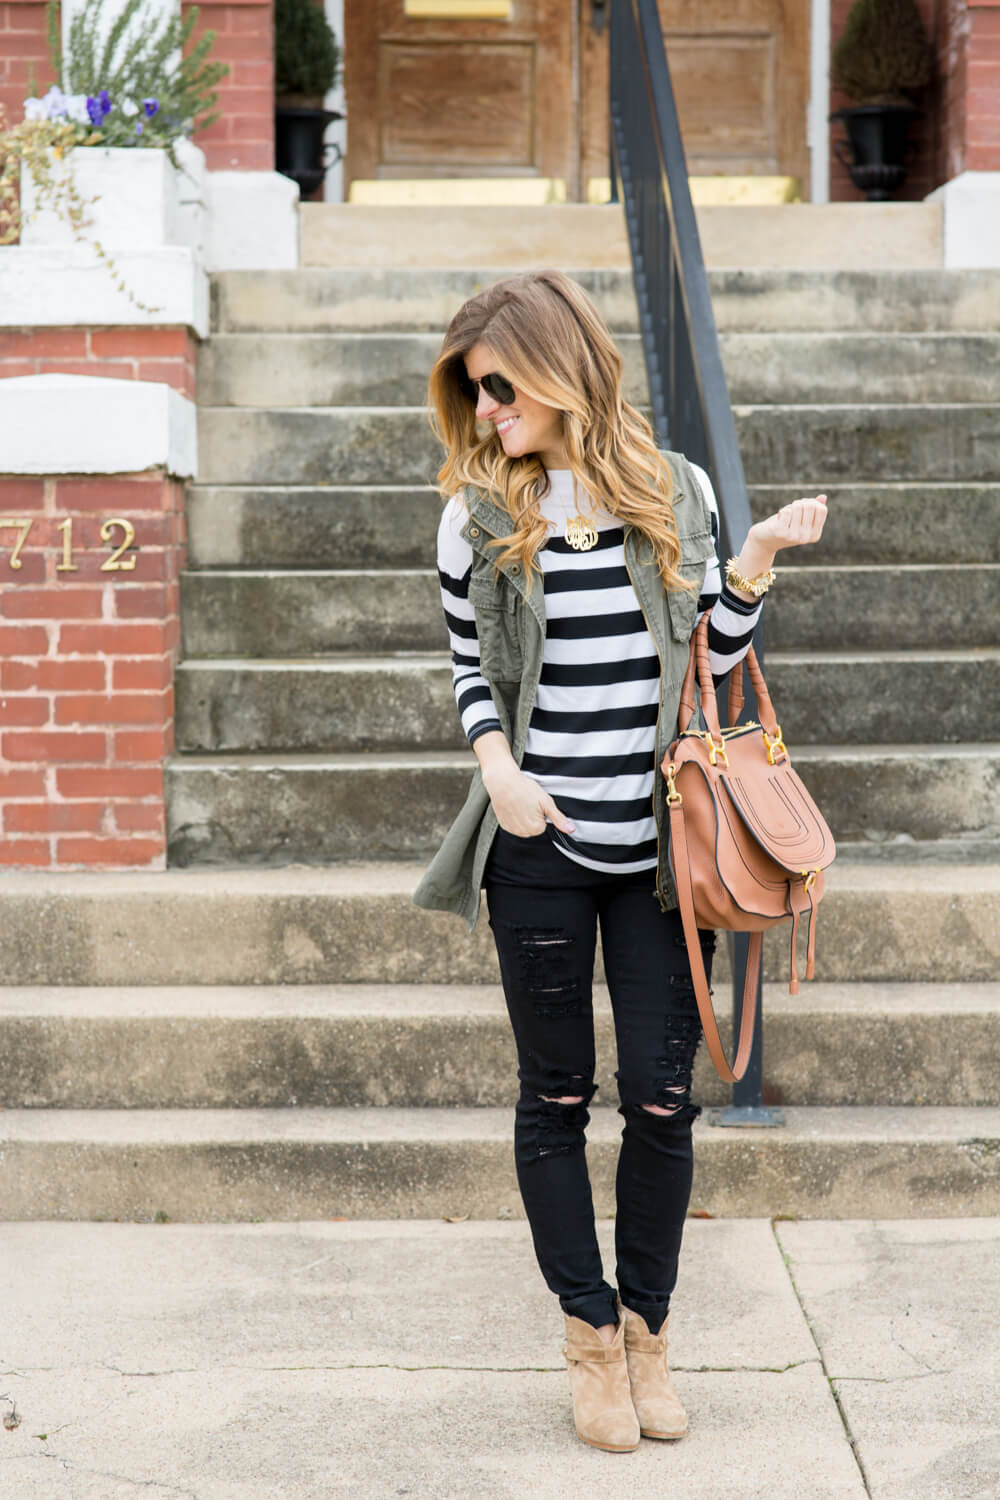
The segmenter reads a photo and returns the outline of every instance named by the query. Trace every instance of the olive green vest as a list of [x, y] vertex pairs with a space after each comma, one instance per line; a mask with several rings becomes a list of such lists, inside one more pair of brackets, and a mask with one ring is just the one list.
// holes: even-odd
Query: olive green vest
[[[469, 487], [462, 493], [469, 516], [462, 532], [474, 552], [468, 595], [474, 611], [480, 649], [482, 674], [490, 684], [501, 725], [520, 766], [543, 663], [546, 628], [544, 589], [537, 573], [528, 594], [521, 564], [509, 561], [496, 571], [496, 548], [487, 547], [491, 539], [508, 537], [513, 531], [511, 517], [482, 491]], [[624, 547], [627, 569], [661, 663], [659, 708], [655, 740], [656, 770], [676, 734], [679, 699], [706, 561], [713, 551], [710, 514], [694, 475], [682, 454], [666, 454], [675, 479], [674, 514], [681, 550], [679, 573], [694, 585], [693, 590], [665, 590], [649, 545], [631, 526], [625, 530]], [[474, 927], [478, 916], [483, 872], [498, 823], [477, 766], [465, 803], [413, 895], [417, 906], [454, 912]], [[665, 909], [677, 904], [667, 864], [667, 818], [664, 779], [657, 773], [653, 802], [659, 852], [655, 891]]]

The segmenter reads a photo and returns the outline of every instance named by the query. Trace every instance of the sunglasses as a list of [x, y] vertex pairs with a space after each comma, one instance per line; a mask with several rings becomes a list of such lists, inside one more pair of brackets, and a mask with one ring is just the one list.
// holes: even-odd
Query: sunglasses
[[515, 399], [515, 388], [506, 378], [492, 371], [476, 381], [466, 376], [463, 382], [464, 388], [470, 400], [477, 404], [478, 400], [477, 387], [481, 387], [491, 397], [501, 405], [511, 405]]

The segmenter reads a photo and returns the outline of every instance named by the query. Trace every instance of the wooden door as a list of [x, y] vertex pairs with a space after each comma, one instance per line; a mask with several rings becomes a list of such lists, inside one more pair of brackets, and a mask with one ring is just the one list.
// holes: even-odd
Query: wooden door
[[[438, 7], [423, 0], [346, 0], [344, 67], [348, 139], [344, 193], [355, 178], [534, 176], [563, 179], [570, 200], [580, 196], [579, 128], [574, 86], [578, 0], [510, 0], [510, 4], [461, 5], [447, 0]], [[462, 8], [508, 14], [462, 16]], [[445, 14], [415, 14], [437, 8]]]
[[[787, 175], [799, 177], [808, 190], [807, 110], [809, 95], [810, 0], [659, 0], [659, 10], [690, 174], [695, 175]], [[596, 36], [588, 24], [582, 29], [582, 180], [608, 175], [607, 114], [607, 35]]]

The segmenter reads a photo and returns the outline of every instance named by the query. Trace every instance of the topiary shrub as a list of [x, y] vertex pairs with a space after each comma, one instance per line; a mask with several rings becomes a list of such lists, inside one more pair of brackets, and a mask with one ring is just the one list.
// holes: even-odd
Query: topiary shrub
[[274, 0], [274, 22], [275, 92], [278, 97], [293, 95], [320, 99], [336, 82], [340, 64], [340, 48], [321, 6], [313, 0]]
[[931, 80], [933, 69], [933, 52], [915, 0], [857, 0], [847, 17], [843, 32], [834, 49], [831, 62], [831, 81], [836, 88], [860, 104], [908, 104], [907, 92], [921, 88]]

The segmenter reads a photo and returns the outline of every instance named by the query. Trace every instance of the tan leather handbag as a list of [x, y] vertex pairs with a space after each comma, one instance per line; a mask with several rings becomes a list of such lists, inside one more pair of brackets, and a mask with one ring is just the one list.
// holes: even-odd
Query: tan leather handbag
[[[814, 975], [816, 907], [824, 891], [824, 871], [835, 858], [835, 843], [826, 822], [792, 767], [763, 677], [751, 647], [745, 660], [754, 688], [761, 722], [736, 723], [743, 708], [743, 669], [737, 666], [731, 674], [729, 701], [730, 728], [721, 729], [709, 660], [707, 613], [695, 631], [678, 714], [679, 734], [661, 765], [667, 782], [670, 835], [669, 858], [679, 903], [696, 996], [708, 1049], [719, 1075], [726, 1081], [738, 1081], [746, 1070], [752, 1044], [764, 930], [783, 922], [791, 921], [791, 993], [798, 993], [796, 943], [800, 916], [808, 914], [807, 979]], [[698, 940], [698, 927], [751, 933], [736, 1057], [731, 1068], [721, 1044]], [[695, 691], [697, 681], [706, 731], [697, 730]]]

